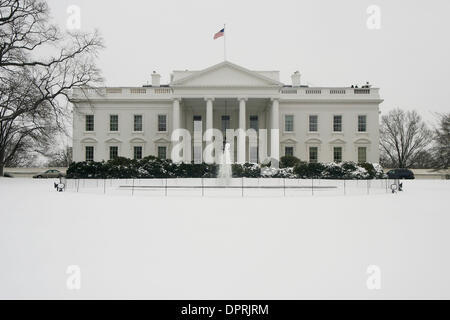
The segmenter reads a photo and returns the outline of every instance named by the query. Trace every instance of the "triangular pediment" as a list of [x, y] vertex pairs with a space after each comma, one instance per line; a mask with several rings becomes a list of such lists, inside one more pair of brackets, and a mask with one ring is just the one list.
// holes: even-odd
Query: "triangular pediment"
[[116, 138], [111, 138], [107, 140], [104, 142], [109, 143], [115, 143], [117, 144], [122, 142], [122, 141]]
[[96, 139], [92, 137], [88, 137], [83, 139], [82, 138], [81, 143], [96, 143], [98, 142], [97, 139]]
[[317, 138], [310, 138], [306, 140], [305, 143], [308, 144], [320, 144], [322, 143], [321, 139]]
[[136, 138], [132, 138], [130, 141], [130, 143], [144, 143], [147, 141], [143, 139], [138, 137], [134, 137]]
[[343, 144], [347, 143], [343, 140], [338, 138], [333, 140], [332, 140], [328, 143], [333, 144]]
[[161, 138], [154, 139], [153, 142], [156, 143], [162, 143], [160, 144], [167, 143], [165, 144], [170, 143], [172, 142], [168, 139], [164, 137], [159, 137]]
[[186, 86], [203, 87], [207, 86], [212, 87], [221, 87], [219, 86], [230, 87], [238, 86], [247, 87], [276, 86], [282, 86], [283, 84], [278, 81], [265, 76], [255, 71], [252, 71], [227, 61], [226, 61], [203, 70], [190, 73], [189, 75], [185, 77], [172, 82], [170, 86]]

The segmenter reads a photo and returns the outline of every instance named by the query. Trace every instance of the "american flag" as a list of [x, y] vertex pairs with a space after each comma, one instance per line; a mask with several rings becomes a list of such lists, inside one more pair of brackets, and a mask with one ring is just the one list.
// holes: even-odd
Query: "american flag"
[[220, 37], [224, 36], [225, 29], [224, 28], [222, 29], [214, 35], [214, 40]]

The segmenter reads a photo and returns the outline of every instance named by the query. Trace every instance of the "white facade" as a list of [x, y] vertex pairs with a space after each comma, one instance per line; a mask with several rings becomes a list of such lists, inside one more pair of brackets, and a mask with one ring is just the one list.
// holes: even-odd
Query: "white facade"
[[[169, 85], [160, 86], [160, 75], [153, 73], [152, 86], [90, 89], [74, 89], [71, 100], [74, 105], [73, 134], [73, 161], [108, 160], [116, 155], [131, 158], [151, 155], [170, 158], [172, 147], [171, 134], [174, 129], [181, 128], [189, 130], [194, 141], [200, 141], [202, 150], [207, 143], [194, 133], [194, 123], [203, 132], [211, 128], [247, 129], [254, 127], [267, 130], [267, 153], [275, 158], [289, 153], [305, 161], [329, 162], [334, 161], [356, 161], [379, 162], [379, 106], [382, 101], [377, 88], [359, 88], [339, 87], [327, 88], [302, 86], [298, 71], [292, 77], [292, 85], [285, 85], [279, 81], [279, 71], [252, 71], [226, 61], [200, 71], [174, 71]], [[254, 149], [250, 150], [249, 138], [241, 136], [234, 140], [235, 162], [257, 162]], [[191, 150], [194, 160], [199, 161], [199, 150]]]

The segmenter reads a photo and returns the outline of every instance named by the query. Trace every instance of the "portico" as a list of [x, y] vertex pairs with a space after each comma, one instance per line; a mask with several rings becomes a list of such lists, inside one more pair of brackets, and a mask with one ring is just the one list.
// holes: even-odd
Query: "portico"
[[[231, 97], [215, 97], [209, 96], [202, 98], [185, 98], [181, 97], [173, 99], [173, 126], [172, 130], [180, 129], [187, 129], [190, 133], [191, 137], [198, 136], [202, 136], [209, 130], [214, 129], [218, 130], [223, 134], [223, 138], [232, 145], [232, 151], [234, 151], [234, 161], [238, 163], [257, 162], [260, 157], [258, 154], [259, 149], [251, 149], [259, 144], [260, 134], [266, 134], [265, 140], [270, 155], [279, 156], [279, 150], [278, 119], [277, 115], [278, 105], [278, 99], [270, 98], [250, 98], [241, 96]], [[207, 139], [201, 144], [203, 149], [211, 142]], [[247, 134], [249, 129], [254, 131], [255, 137]], [[230, 134], [227, 130], [232, 130], [234, 131]]]

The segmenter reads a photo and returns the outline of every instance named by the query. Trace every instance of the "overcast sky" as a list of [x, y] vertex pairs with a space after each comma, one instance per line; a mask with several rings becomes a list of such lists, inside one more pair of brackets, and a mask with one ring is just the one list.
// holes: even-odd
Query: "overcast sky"
[[[125, 1], [89, 0], [49, 0], [53, 17], [65, 28], [68, 16], [67, 9], [72, 4], [81, 8], [81, 25], [83, 30], [99, 29], [108, 47], [101, 54], [99, 63], [108, 86], [139, 86], [149, 81], [151, 72], [155, 70], [161, 74], [163, 83], [169, 82], [171, 70], [202, 69], [223, 61], [223, 39], [213, 40], [213, 36], [226, 22], [227, 42], [227, 59], [246, 68], [257, 70], [280, 70], [282, 83], [291, 84], [290, 76], [296, 69], [302, 73], [302, 83], [319, 86], [345, 86], [370, 82], [381, 89], [381, 94], [385, 101], [381, 106], [383, 113], [394, 107], [419, 110], [425, 118], [432, 120], [431, 112], [450, 112], [450, 46], [449, 42], [450, 20], [450, 0], [407, 1], [399, 0], [313, 0], [309, 1], [257, 0], [222, 1], [208, 0], [158, 0], [129, 0]], [[367, 26], [367, 8], [371, 5], [377, 5], [381, 10], [381, 30], [370, 30]]]

